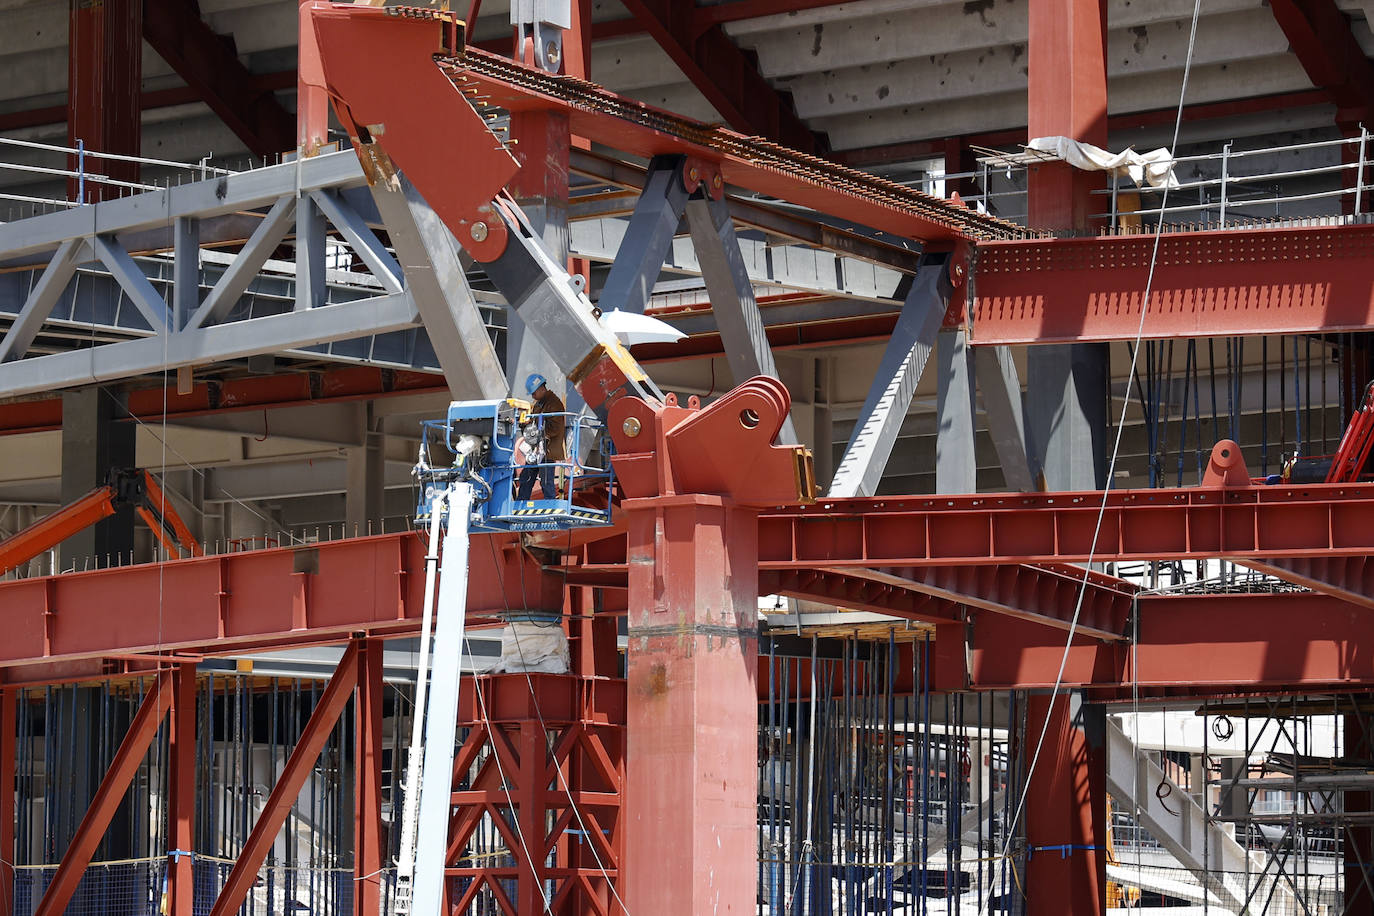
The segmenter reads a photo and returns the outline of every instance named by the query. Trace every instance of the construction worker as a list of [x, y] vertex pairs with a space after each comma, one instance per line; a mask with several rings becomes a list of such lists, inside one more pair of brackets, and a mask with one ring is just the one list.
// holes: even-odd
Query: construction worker
[[521, 470], [518, 480], [516, 498], [520, 500], [530, 500], [536, 478], [540, 483], [544, 499], [555, 499], [557, 494], [554, 464], [566, 460], [564, 402], [548, 388], [546, 378], [536, 372], [527, 377], [526, 390], [533, 404], [531, 421], [523, 432], [526, 460], [526, 467]]

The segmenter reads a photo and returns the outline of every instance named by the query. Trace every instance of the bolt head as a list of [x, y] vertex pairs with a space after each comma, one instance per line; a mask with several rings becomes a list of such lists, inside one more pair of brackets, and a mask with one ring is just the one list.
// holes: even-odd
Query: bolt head
[[698, 167], [692, 166], [689, 171], [689, 176], [690, 180], [694, 182], [699, 181], [700, 175]]
[[641, 423], [639, 419], [634, 417], [630, 417], [625, 420], [622, 426], [623, 433], [629, 438], [637, 437], [641, 431]]
[[470, 225], [469, 234], [473, 241], [481, 243], [487, 239], [489, 232], [489, 228], [485, 222], [481, 221], [477, 221]]

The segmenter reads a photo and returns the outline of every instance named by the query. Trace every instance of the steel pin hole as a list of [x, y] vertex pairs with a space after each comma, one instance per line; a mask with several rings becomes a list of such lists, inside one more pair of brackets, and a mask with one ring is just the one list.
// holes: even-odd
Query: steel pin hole
[[741, 425], [747, 429], [754, 429], [759, 425], [760, 419], [756, 411], [752, 409], [746, 408], [740, 412], [738, 417]]

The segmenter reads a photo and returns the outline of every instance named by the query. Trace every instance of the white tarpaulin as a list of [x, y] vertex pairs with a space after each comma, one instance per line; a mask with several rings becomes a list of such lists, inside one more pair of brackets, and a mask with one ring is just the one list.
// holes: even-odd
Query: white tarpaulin
[[1061, 136], [1032, 139], [1026, 149], [1051, 155], [1083, 170], [1099, 170], [1130, 178], [1137, 186], [1148, 185], [1157, 188], [1175, 188], [1180, 185], [1174, 174], [1174, 159], [1167, 149], [1161, 148], [1145, 153], [1139, 153], [1129, 148], [1120, 153], [1112, 153], [1089, 144]]
[[544, 624], [527, 621], [513, 621], [503, 630], [501, 644], [501, 657], [488, 673], [506, 673], [535, 672], [557, 674], [568, 673], [570, 666], [570, 652], [566, 633], [557, 622]]

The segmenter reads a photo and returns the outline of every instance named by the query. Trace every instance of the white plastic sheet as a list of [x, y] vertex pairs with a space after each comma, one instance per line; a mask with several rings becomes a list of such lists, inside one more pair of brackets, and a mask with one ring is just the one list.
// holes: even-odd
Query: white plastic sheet
[[513, 621], [502, 631], [501, 656], [489, 673], [544, 673], [559, 674], [568, 673], [570, 666], [570, 653], [566, 634], [558, 623], [541, 624], [528, 621]]
[[1157, 188], [1175, 188], [1180, 185], [1174, 173], [1174, 159], [1168, 149], [1160, 148], [1142, 154], [1130, 148], [1118, 153], [1113, 153], [1083, 142], [1060, 136], [1033, 138], [1026, 149], [1051, 155], [1083, 170], [1102, 170], [1121, 177], [1127, 177], [1137, 186], [1147, 185]]

